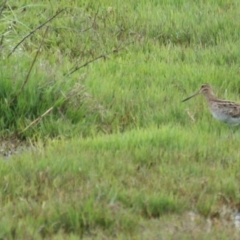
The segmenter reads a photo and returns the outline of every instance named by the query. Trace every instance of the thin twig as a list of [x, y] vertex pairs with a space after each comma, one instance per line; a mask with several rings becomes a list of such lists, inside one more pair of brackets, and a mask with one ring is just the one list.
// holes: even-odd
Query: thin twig
[[79, 66], [77, 66], [72, 70], [68, 73], [65, 73], [64, 76], [69, 76], [75, 72], [91, 63], [98, 60], [102, 58], [106, 58], [108, 56], [117, 52], [118, 52], [123, 49], [127, 46], [135, 42], [133, 41], [127, 44], [122, 47], [116, 48], [113, 50], [105, 54], [102, 54], [90, 60]]
[[3, 45], [4, 35], [2, 35], [1, 38], [0, 43], [0, 47]]
[[36, 61], [37, 57], [39, 53], [44, 40], [47, 32], [48, 31], [48, 27], [47, 27], [43, 36], [42, 40], [40, 44], [33, 60], [30, 67], [26, 77], [23, 83], [22, 84], [21, 88], [19, 90], [14, 96], [15, 97], [11, 100], [10, 104], [15, 101], [22, 91], [28, 80], [31, 72]]
[[5, 0], [2, 4], [0, 8], [0, 15], [2, 15], [2, 13], [6, 5], [7, 1], [8, 0]]
[[95, 27], [97, 16], [99, 12], [99, 6], [95, 14], [94, 15], [93, 21], [91, 25], [93, 28]]
[[191, 120], [193, 122], [195, 122], [194, 115], [189, 112], [189, 109], [187, 109], [185, 110], [188, 116]]
[[53, 105], [51, 108], [50, 108], [46, 111], [40, 116], [33, 121], [26, 127], [19, 133], [21, 134], [31, 127], [33, 125], [40, 121], [40, 120], [54, 109]]
[[97, 58], [92, 59], [89, 61], [84, 63], [83, 65], [75, 67], [75, 68], [68, 73], [63, 75], [65, 76], [69, 76], [80, 69], [95, 61], [101, 58], [105, 58], [107, 56], [105, 55], [100, 55], [96, 57]]
[[19, 42], [8, 55], [7, 57], [9, 58], [17, 48], [24, 40], [30, 36], [39, 29], [41, 28], [49, 22], [56, 17], [62, 12], [66, 9], [63, 9], [59, 11], [50, 18], [43, 23], [41, 24], [37, 27], [31, 31], [19, 41]]
[[[81, 31], [80, 31], [80, 33], [82, 33], [87, 31], [90, 30], [92, 28], [92, 26], [85, 29]], [[79, 31], [78, 32], [79, 32]]]

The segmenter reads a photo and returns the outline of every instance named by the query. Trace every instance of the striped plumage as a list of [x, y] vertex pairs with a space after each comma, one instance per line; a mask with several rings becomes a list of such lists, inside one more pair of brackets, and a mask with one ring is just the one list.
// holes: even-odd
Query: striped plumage
[[188, 100], [193, 97], [199, 94], [203, 94], [205, 97], [207, 101], [209, 109], [213, 117], [220, 121], [224, 122], [230, 125], [236, 125], [240, 124], [240, 104], [232, 101], [224, 100], [217, 98], [214, 94], [210, 85], [208, 84], [203, 84], [197, 92], [187, 98], [183, 100], [183, 102]]

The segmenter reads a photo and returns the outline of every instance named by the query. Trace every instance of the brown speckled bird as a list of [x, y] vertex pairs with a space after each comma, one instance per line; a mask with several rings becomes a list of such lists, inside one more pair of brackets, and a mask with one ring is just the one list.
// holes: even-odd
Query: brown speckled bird
[[200, 88], [197, 92], [183, 100], [182, 102], [186, 101], [195, 96], [199, 94], [203, 94], [206, 98], [209, 109], [213, 117], [218, 120], [226, 123], [229, 125], [236, 125], [240, 124], [240, 103], [232, 102], [234, 101], [224, 100], [220, 99], [215, 96], [210, 85], [208, 84], [202, 84]]

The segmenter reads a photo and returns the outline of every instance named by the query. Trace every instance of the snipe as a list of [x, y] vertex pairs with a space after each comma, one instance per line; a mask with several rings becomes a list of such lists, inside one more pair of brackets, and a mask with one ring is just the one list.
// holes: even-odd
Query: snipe
[[183, 100], [182, 102], [186, 101], [195, 96], [199, 94], [203, 94], [206, 98], [209, 109], [213, 117], [218, 120], [226, 123], [230, 125], [236, 125], [240, 124], [240, 103], [237, 103], [232, 101], [224, 100], [217, 98], [214, 94], [210, 85], [208, 84], [203, 84], [197, 92]]

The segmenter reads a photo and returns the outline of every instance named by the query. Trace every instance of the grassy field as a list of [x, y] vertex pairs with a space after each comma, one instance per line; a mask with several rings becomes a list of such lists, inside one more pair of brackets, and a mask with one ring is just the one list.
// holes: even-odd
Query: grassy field
[[238, 239], [239, 229], [234, 226], [233, 215], [240, 207], [240, 192], [239, 181], [240, 153], [238, 148], [240, 143], [239, 126], [232, 129], [212, 118], [201, 95], [183, 104], [181, 100], [197, 90], [202, 83], [210, 83], [218, 97], [240, 101], [239, 73], [240, 59], [240, 2], [236, 1], [176, 1], [172, 0], [154, 1], [114, 1], [104, 0], [99, 3], [90, 0], [82, 1], [43, 1], [37, 3], [21, 1], [3, 1], [0, 5], [0, 31], [1, 35], [0, 48], [0, 117], [1, 151], [2, 155], [14, 148], [25, 146], [26, 150], [8, 157], [1, 156], [0, 167], [0, 210], [0, 239], [175, 239]]

